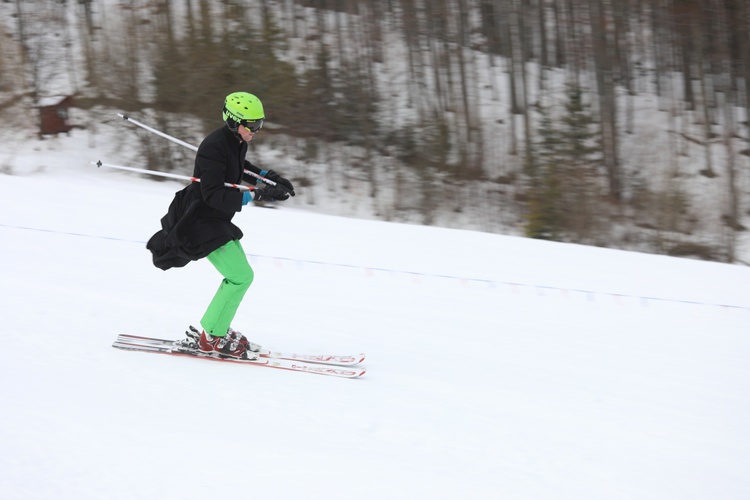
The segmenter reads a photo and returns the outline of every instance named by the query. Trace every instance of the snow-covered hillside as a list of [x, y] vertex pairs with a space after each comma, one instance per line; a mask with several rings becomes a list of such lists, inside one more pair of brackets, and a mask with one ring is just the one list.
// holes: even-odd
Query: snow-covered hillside
[[[526, 132], [520, 116], [512, 112], [515, 92], [509, 81], [524, 79], [522, 101], [530, 108], [529, 129], [537, 144], [542, 138], [542, 108], [553, 120], [554, 128], [563, 129], [572, 67], [551, 69], [529, 60], [522, 78], [515, 63], [489, 50], [484, 17], [493, 10], [488, 2], [448, 3], [441, 8], [470, 9], [471, 47], [458, 52], [458, 34], [444, 33], [436, 39], [419, 28], [430, 23], [415, 22], [413, 31], [405, 27], [400, 2], [378, 9], [383, 15], [370, 16], [364, 2], [350, 9], [318, 9], [315, 2], [250, 2], [237, 13], [232, 2], [200, 2], [200, 9], [191, 2], [129, 2], [106, 0], [91, 2], [0, 2], [0, 29], [6, 36], [0, 74], [0, 144], [0, 170], [7, 170], [18, 130], [26, 126], [30, 135], [37, 133], [37, 110], [31, 96], [76, 95], [71, 122], [90, 131], [99, 140], [110, 136], [116, 105], [135, 113], [148, 123], [166, 125], [183, 140], [198, 142], [207, 130], [199, 104], [213, 102], [217, 121], [223, 96], [238, 90], [258, 92], [268, 111], [265, 137], [254, 152], [265, 164], [306, 181], [305, 208], [322, 213], [518, 235], [526, 233], [530, 219], [529, 158], [523, 153]], [[638, 14], [642, 2], [630, 12], [631, 49], [616, 58], [636, 63], [617, 91], [617, 155], [623, 183], [622, 202], [610, 203], [602, 164], [594, 186], [586, 191], [596, 208], [583, 211], [580, 224], [566, 223], [558, 238], [601, 246], [750, 264], [749, 162], [745, 106], [723, 108], [725, 74], [705, 74], [706, 93], [693, 105], [681, 94], [685, 79], [680, 72], [659, 71], [659, 39], [674, 39], [664, 32], [653, 32], [648, 18], [682, 27], [668, 7]], [[232, 78], [207, 79], [208, 87], [185, 84], [195, 74], [222, 74], [259, 63], [258, 54], [274, 55], [269, 67], [291, 66], [283, 78], [288, 84], [293, 74], [308, 82], [322, 59], [328, 59], [327, 86], [314, 90], [344, 103], [371, 102], [372, 109], [349, 110], [349, 114], [366, 117], [384, 133], [368, 135], [368, 147], [323, 141], [322, 133], [342, 121], [330, 116], [314, 124], [315, 133], [284, 133], [294, 120], [280, 118], [293, 96], [270, 93], [275, 80], [254, 82], [252, 69], [245, 85]], [[126, 161], [131, 165], [187, 173], [192, 165], [181, 150], [142, 138], [130, 141], [112, 161]], [[361, 60], [369, 67], [366, 87], [372, 87], [373, 97], [345, 93], [336, 70]], [[591, 59], [577, 78], [585, 88], [585, 103], [598, 110]], [[264, 29], [264, 20], [272, 22], [280, 44], [252, 43], [253, 35]], [[590, 32], [588, 8], [582, 8], [581, 30], [554, 29], [559, 16], [548, 10], [549, 31]], [[578, 196], [553, 211], [565, 213], [588, 205]], [[221, 36], [212, 47], [210, 34], [193, 35], [196, 25]], [[226, 39], [249, 38], [228, 51]], [[709, 128], [703, 101], [713, 102]], [[178, 111], [169, 101], [193, 101]], [[461, 175], [480, 164], [482, 175]], [[446, 136], [431, 138], [433, 129], [446, 129]], [[502, 10], [510, 25], [514, 15], [509, 7]], [[349, 134], [349, 142], [360, 143], [360, 134]], [[417, 165], [402, 159], [412, 156], [421, 158]], [[424, 124], [424, 116], [435, 114], [436, 121]], [[174, 78], [187, 86], [183, 91], [172, 83]], [[221, 70], [206, 63], [221, 60]], [[678, 45], [663, 50], [680, 54]], [[716, 60], [712, 72], [726, 64]], [[161, 51], [174, 44], [181, 50]], [[578, 9], [577, 2], [569, 2], [568, 9]], [[458, 22], [445, 24], [450, 32]], [[121, 126], [122, 135], [134, 133]]]
[[154, 268], [144, 247], [180, 184], [162, 183], [87, 165], [97, 159], [82, 133], [18, 148], [11, 164], [16, 175], [0, 174], [0, 310], [8, 352], [0, 364], [0, 499], [272, 498], [379, 499], [529, 498], [538, 499], [740, 499], [750, 497], [750, 393], [746, 387], [750, 376], [750, 268], [546, 242], [481, 233], [324, 216], [304, 211], [304, 190], [278, 210], [248, 208], [236, 216], [257, 277], [234, 323], [253, 340], [271, 348], [309, 352], [367, 352], [365, 378], [351, 380], [115, 350], [110, 346], [117, 333], [134, 332], [160, 337], [178, 337], [189, 324], [198, 322], [220, 279], [206, 260], [164, 273]]

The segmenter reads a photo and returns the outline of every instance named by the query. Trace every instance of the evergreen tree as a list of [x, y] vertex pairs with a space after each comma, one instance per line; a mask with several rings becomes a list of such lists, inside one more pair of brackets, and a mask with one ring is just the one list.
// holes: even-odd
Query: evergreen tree
[[599, 200], [603, 188], [606, 192], [606, 177], [597, 174], [597, 169], [602, 163], [601, 151], [598, 145], [600, 138], [590, 107], [583, 101], [583, 90], [579, 86], [573, 85], [568, 88], [566, 108], [566, 113], [562, 120], [562, 137], [560, 155], [562, 168], [560, 181], [562, 186], [562, 207], [564, 211], [564, 224], [567, 234], [575, 241], [581, 243], [591, 243], [591, 238], [597, 234], [597, 222], [602, 208]]
[[542, 116], [538, 132], [539, 141], [534, 144], [532, 155], [527, 161], [527, 171], [530, 181], [530, 188], [528, 192], [528, 203], [527, 222], [525, 230], [527, 236], [538, 239], [557, 240], [563, 228], [563, 223], [559, 207], [561, 199], [560, 186], [557, 171], [558, 153], [561, 148], [561, 139], [560, 131], [556, 130], [550, 116], [550, 110], [542, 108], [541, 112]]
[[599, 179], [596, 170], [600, 162], [595, 123], [589, 108], [583, 101], [581, 87], [569, 86], [564, 115], [557, 122], [552, 118], [550, 109], [543, 110], [538, 133], [539, 140], [534, 147], [533, 159], [528, 162], [527, 171], [530, 181], [526, 234], [532, 238], [586, 242], [595, 233], [598, 209]]

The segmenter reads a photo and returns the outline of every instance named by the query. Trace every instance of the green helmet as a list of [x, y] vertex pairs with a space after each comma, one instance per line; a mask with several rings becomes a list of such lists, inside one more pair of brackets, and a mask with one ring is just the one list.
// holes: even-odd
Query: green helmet
[[223, 110], [223, 119], [225, 122], [231, 119], [238, 124], [244, 124], [248, 122], [253, 122], [265, 119], [262, 103], [255, 95], [244, 92], [235, 92], [226, 97]]

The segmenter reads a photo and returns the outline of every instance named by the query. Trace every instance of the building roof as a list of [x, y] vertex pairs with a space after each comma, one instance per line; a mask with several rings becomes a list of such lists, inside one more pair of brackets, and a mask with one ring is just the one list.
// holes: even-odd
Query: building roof
[[71, 96], [60, 95], [58, 96], [41, 97], [37, 102], [37, 106], [40, 107], [54, 106], [59, 104], [66, 99]]

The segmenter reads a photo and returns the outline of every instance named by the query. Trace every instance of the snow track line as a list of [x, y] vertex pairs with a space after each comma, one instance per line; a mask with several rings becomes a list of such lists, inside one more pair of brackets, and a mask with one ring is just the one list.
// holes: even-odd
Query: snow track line
[[[368, 273], [377, 272], [402, 274], [412, 276], [424, 276], [456, 281], [462, 283], [472, 283], [481, 284], [491, 288], [496, 288], [500, 285], [527, 288], [535, 290], [552, 291], [563, 293], [578, 293], [588, 296], [602, 296], [611, 297], [617, 300], [624, 299], [639, 300], [643, 307], [648, 301], [703, 306], [719, 307], [729, 309], [750, 311], [750, 306], [696, 301], [691, 300], [649, 296], [644, 296], [584, 289], [566, 288], [535, 284], [477, 278], [470, 278], [458, 276], [435, 274], [384, 268], [371, 267], [321, 261], [246, 253], [249, 257], [256, 258], [274, 259], [284, 261], [362, 270]], [[0, 223], [0, 227], [5, 228], [17, 229], [47, 233], [133, 243], [145, 245], [145, 241], [72, 232], [7, 224]]]

